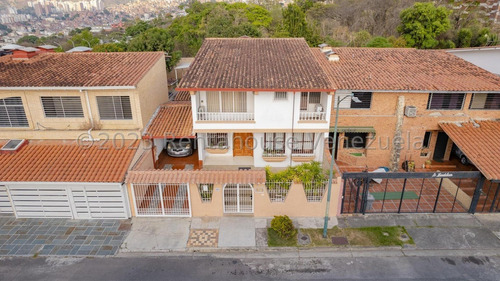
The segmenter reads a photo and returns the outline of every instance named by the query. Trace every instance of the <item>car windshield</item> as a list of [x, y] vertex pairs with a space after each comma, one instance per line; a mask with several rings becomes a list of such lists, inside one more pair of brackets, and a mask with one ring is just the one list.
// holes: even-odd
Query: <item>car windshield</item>
[[176, 139], [174, 140], [168, 141], [168, 144], [171, 145], [172, 148], [185, 148], [192, 143], [188, 140]]

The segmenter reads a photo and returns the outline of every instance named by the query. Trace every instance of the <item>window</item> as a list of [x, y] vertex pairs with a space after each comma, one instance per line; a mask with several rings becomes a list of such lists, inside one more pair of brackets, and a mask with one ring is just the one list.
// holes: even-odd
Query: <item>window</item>
[[119, 120], [132, 119], [132, 113], [130, 101], [130, 97], [126, 96], [98, 96], [97, 100], [100, 119], [105, 120]]
[[430, 93], [428, 101], [427, 109], [448, 110], [461, 110], [463, 106], [463, 102], [465, 97], [465, 93]]
[[274, 95], [274, 100], [276, 101], [287, 100], [287, 92], [275, 92]]
[[432, 134], [431, 132], [425, 132], [424, 138], [423, 141], [422, 148], [429, 148], [430, 142], [430, 141]]
[[321, 93], [319, 92], [303, 92], [301, 93], [300, 110], [311, 110], [313, 109], [308, 109], [309, 105], [313, 105], [320, 104], [321, 98]]
[[76, 96], [66, 96], [64, 97], [58, 96], [54, 97], [41, 97], [42, 104], [44, 111], [46, 117], [62, 118], [73, 117], [84, 117], [84, 115], [80, 97]]
[[228, 148], [228, 134], [226, 133], [207, 133], [207, 148], [218, 149], [224, 149]]
[[197, 185], [200, 193], [200, 196], [202, 200], [202, 202], [211, 202], [213, 193], [213, 189], [214, 185], [213, 183], [201, 183]]
[[247, 92], [228, 92], [210, 91], [206, 91], [207, 99], [207, 112], [247, 112]]
[[27, 127], [29, 126], [27, 118], [25, 112], [21, 97], [9, 97], [11, 98], [0, 99], [0, 127]]
[[469, 109], [492, 109], [496, 110], [500, 109], [500, 94], [498, 93], [477, 93], [473, 94], [472, 98]]
[[353, 96], [359, 99], [362, 102], [356, 102], [351, 99], [353, 98], [345, 97], [350, 95], [350, 93], [338, 94], [335, 95], [335, 108], [337, 105], [337, 101], [341, 100], [339, 107], [339, 108], [344, 109], [351, 109], [349, 108], [358, 109], [371, 109], [372, 92], [352, 92]]
[[313, 154], [314, 152], [314, 137], [315, 139], [314, 133], [295, 133], [293, 134], [292, 143], [292, 153], [297, 154]]
[[363, 149], [366, 147], [366, 141], [368, 134], [369, 133], [345, 133], [344, 136], [344, 148]]
[[284, 154], [285, 152], [285, 133], [265, 133], [264, 136], [264, 154], [267, 155]]

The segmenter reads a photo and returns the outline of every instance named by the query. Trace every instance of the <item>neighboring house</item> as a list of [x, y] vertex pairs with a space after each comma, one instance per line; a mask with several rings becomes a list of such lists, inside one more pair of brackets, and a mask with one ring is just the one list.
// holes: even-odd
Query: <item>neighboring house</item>
[[459, 57], [495, 74], [500, 76], [500, 46], [492, 46], [488, 47], [466, 48], [451, 49], [446, 51]]
[[[414, 160], [417, 167], [421, 167], [429, 160], [441, 161], [450, 159], [453, 142], [440, 126], [440, 122], [464, 122], [473, 119], [500, 119], [500, 77], [444, 51], [435, 50], [358, 48], [313, 48], [316, 59], [323, 67], [336, 87], [336, 101], [352, 93], [362, 101], [356, 104], [347, 98], [340, 105], [338, 125], [339, 139], [335, 158], [346, 165], [375, 167], [380, 166], [390, 166], [397, 170], [405, 160]], [[402, 137], [403, 143], [399, 146], [392, 143]], [[332, 111], [332, 125], [335, 120], [335, 107]], [[333, 50], [329, 60], [324, 53]]]
[[330, 126], [331, 101], [334, 91], [327, 76], [314, 58], [305, 40], [297, 38], [277, 39], [253, 39], [249, 38], [227, 39], [209, 39], [205, 40], [194, 61], [178, 86], [177, 90], [190, 92], [193, 126], [193, 130], [198, 139], [198, 159], [203, 166], [243, 166], [264, 167], [268, 165], [275, 167], [284, 167], [314, 160], [323, 161], [323, 145]]
[[165, 60], [164, 53], [55, 53], [26, 48], [0, 58], [0, 213], [13, 213], [18, 217], [112, 218], [127, 218], [131, 216], [128, 193], [124, 185], [125, 176], [134, 159], [142, 154], [139, 141], [142, 131], [159, 105], [168, 100]]

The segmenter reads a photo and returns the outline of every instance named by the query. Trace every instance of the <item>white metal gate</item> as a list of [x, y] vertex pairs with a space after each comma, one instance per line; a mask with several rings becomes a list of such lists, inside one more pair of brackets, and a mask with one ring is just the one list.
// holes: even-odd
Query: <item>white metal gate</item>
[[153, 184], [132, 184], [132, 192], [137, 216], [167, 216], [190, 217], [191, 215], [189, 184], [155, 183]]
[[4, 213], [9, 214], [13, 214], [12, 205], [8, 196], [6, 186], [0, 185], [0, 214]]
[[29, 184], [31, 185], [22, 185], [8, 186], [8, 190], [16, 216], [20, 218], [38, 218], [42, 217], [49, 218], [71, 218], [75, 219], [128, 218], [127, 200], [120, 185], [87, 185], [89, 186], [77, 185], [73, 186], [43, 185]]
[[253, 201], [253, 189], [252, 185], [248, 184], [226, 184], [224, 187], [223, 195], [224, 209], [224, 213], [253, 213], [254, 206]]

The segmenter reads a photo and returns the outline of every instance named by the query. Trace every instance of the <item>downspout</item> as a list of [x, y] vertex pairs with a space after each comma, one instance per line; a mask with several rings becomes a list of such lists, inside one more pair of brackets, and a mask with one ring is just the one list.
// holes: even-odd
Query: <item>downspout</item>
[[292, 140], [292, 144], [290, 158], [290, 162], [289, 166], [292, 166], [292, 160], [293, 150], [294, 132], [295, 114], [295, 104], [296, 92], [293, 92], [293, 100], [292, 117], [292, 124], [291, 128]]
[[85, 96], [87, 107], [89, 114], [89, 118], [91, 123], [91, 127], [88, 131], [88, 140], [90, 141], [94, 141], [93, 136], [92, 138], [91, 132], [94, 128], [94, 123], [93, 116], [90, 104], [89, 95], [88, 97], [88, 92], [89, 91], [80, 89], [80, 92], [84, 92], [85, 94]]

